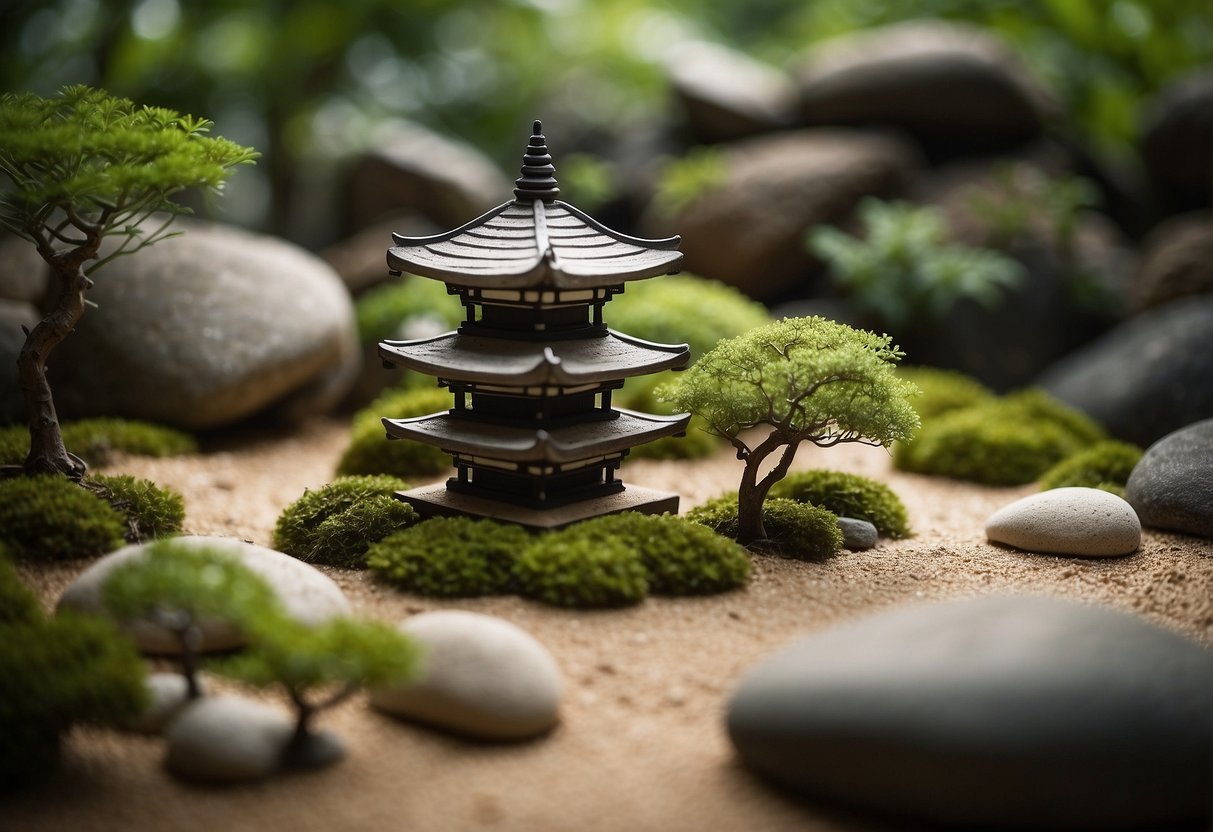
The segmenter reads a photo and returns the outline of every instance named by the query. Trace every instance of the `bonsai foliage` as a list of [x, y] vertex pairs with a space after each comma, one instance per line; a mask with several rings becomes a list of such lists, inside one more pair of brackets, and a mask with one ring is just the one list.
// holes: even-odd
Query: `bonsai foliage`
[[[843, 534], [837, 523], [837, 516], [827, 509], [773, 496], [762, 505], [763, 525], [765, 529], [762, 548], [780, 556], [802, 560], [820, 560], [838, 553], [843, 546]], [[740, 531], [738, 501], [730, 494], [709, 501], [691, 510], [686, 516], [687, 521], [702, 524], [724, 538], [738, 539]]]
[[520, 526], [464, 517], [436, 517], [391, 535], [372, 546], [366, 556], [367, 565], [385, 580], [404, 590], [437, 597], [465, 597], [500, 594], [511, 591], [513, 584], [514, 561], [531, 540], [530, 535]]
[[[173, 218], [187, 210], [170, 199], [183, 189], [202, 188], [218, 192], [234, 166], [254, 161], [256, 153], [222, 138], [205, 136], [213, 123], [162, 108], [141, 106], [85, 86], [70, 86], [49, 100], [30, 94], [0, 95], [0, 225], [32, 242], [50, 267], [52, 304], [45, 318], [29, 332], [18, 359], [20, 385], [25, 399], [31, 443], [24, 466], [27, 474], [56, 473], [80, 479], [85, 464], [66, 450], [45, 369], [50, 353], [71, 332], [84, 312], [86, 291], [94, 284], [90, 276], [111, 260], [166, 238]], [[102, 241], [111, 237], [119, 242], [103, 255]], [[161, 221], [151, 219], [158, 212], [168, 215]]]
[[[911, 435], [920, 423], [907, 398], [917, 393], [913, 384], [896, 376], [896, 363], [902, 356], [889, 338], [816, 317], [785, 319], [722, 342], [682, 374], [676, 382], [658, 392], [660, 397], [703, 418], [711, 432], [730, 441], [745, 466], [738, 496], [738, 541], [746, 544], [765, 538], [762, 505], [771, 487], [786, 475], [801, 442], [828, 447], [848, 441], [882, 446]], [[760, 475], [764, 462], [774, 455], [774, 466]], [[764, 428], [763, 433], [750, 433], [754, 428]]]
[[419, 389], [406, 388], [389, 390], [374, 400], [364, 409], [355, 414], [350, 444], [338, 463], [337, 474], [344, 476], [356, 475], [427, 476], [441, 473], [452, 467], [451, 457], [435, 447], [405, 439], [389, 439], [381, 421], [382, 417], [403, 418], [424, 415], [451, 408], [451, 393], [433, 386]]
[[171, 489], [161, 487], [149, 480], [136, 478], [129, 475], [92, 475], [82, 482], [86, 488], [123, 515], [126, 520], [125, 539], [132, 544], [181, 533], [185, 516], [184, 499], [180, 494]]
[[97, 496], [60, 477], [43, 475], [0, 479], [0, 541], [16, 559], [63, 560], [100, 555], [122, 546], [128, 526], [124, 516]]
[[352, 568], [365, 567], [367, 549], [374, 543], [417, 522], [419, 518], [412, 508], [395, 497], [395, 492], [409, 488], [407, 482], [388, 476], [352, 476], [340, 478], [314, 491], [309, 491], [284, 509], [276, 524], [273, 537], [274, 548], [305, 561]]
[[259, 687], [282, 686], [295, 708], [297, 716], [294, 736], [283, 754], [287, 765], [306, 767], [333, 762], [341, 752], [335, 741], [322, 742], [312, 730], [312, 721], [317, 712], [339, 704], [362, 687], [396, 683], [411, 678], [418, 670], [420, 653], [415, 643], [404, 634], [384, 624], [339, 618], [311, 627], [279, 615], [261, 616], [249, 647], [241, 655], [211, 665], [219, 673]]
[[1130, 474], [1140, 460], [1143, 453], [1141, 448], [1131, 444], [1108, 439], [1090, 446], [1067, 457], [1044, 473], [1040, 480], [1041, 490], [1075, 486], [1101, 489], [1123, 497]]
[[285, 618], [277, 596], [265, 581], [231, 556], [216, 549], [187, 547], [168, 540], [151, 545], [138, 557], [115, 568], [102, 587], [102, 599], [108, 611], [118, 620], [128, 624], [144, 620], [172, 632], [180, 647], [180, 669], [186, 680], [189, 698], [197, 698], [201, 691], [197, 680], [198, 660], [202, 635], [200, 623], [203, 618], [217, 619], [247, 635], [254, 631], [256, 623], [266, 617]]
[[792, 474], [771, 488], [770, 496], [789, 499], [823, 508], [838, 516], [867, 521], [873, 525], [881, 535], [895, 539], [911, 536], [907, 512], [903, 503], [888, 486], [870, 478], [850, 473], [825, 470], [812, 470]]

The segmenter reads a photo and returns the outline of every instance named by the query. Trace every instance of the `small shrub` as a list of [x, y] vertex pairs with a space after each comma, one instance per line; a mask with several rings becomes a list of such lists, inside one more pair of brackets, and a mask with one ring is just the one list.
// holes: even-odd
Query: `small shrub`
[[74, 482], [58, 475], [0, 479], [0, 544], [5, 545], [13, 557], [44, 560], [59, 560], [95, 556], [123, 546], [126, 527], [125, 518], [111, 506]]
[[[65, 447], [92, 465], [105, 465], [115, 451], [139, 456], [164, 457], [197, 453], [197, 442], [191, 435], [172, 429], [140, 421], [105, 418], [95, 418], [63, 423], [61, 430]], [[29, 450], [29, 432], [26, 426], [0, 427], [0, 464], [22, 464]]]
[[376, 287], [360, 295], [355, 302], [355, 311], [360, 342], [367, 346], [386, 339], [403, 339], [411, 336], [410, 327], [440, 331], [456, 327], [463, 320], [464, 310], [458, 299], [447, 292], [444, 284], [438, 281], [416, 277], [410, 277], [404, 280]]
[[[394, 492], [409, 488], [406, 482], [390, 476], [352, 476], [340, 478], [314, 491], [308, 491], [284, 509], [276, 524], [273, 536], [273, 548], [305, 561], [344, 566], [363, 565], [368, 547], [391, 533], [414, 523], [418, 518], [410, 507], [394, 498]], [[400, 505], [398, 509], [377, 498], [384, 498]]]
[[0, 549], [0, 628], [8, 625], [34, 622], [43, 619], [42, 609], [36, 597], [20, 579], [13, 564], [8, 560], [4, 552]]
[[554, 605], [565, 607], [610, 607], [634, 604], [644, 599], [648, 590], [648, 571], [639, 552], [616, 540], [585, 538], [574, 527], [543, 535], [532, 542], [520, 555], [515, 565], [515, 576], [522, 595]]
[[638, 552], [648, 573], [649, 589], [656, 594], [679, 596], [718, 593], [745, 586], [749, 575], [749, 558], [744, 548], [703, 526], [678, 517], [643, 515], [632, 511], [591, 519], [574, 525], [564, 533], [571, 537], [580, 536], [589, 541], [612, 540]]
[[450, 392], [432, 387], [423, 389], [396, 389], [388, 391], [355, 415], [350, 444], [337, 465], [337, 474], [343, 476], [380, 474], [404, 477], [425, 476], [442, 473], [452, 467], [451, 457], [438, 448], [409, 440], [387, 438], [381, 418], [408, 418], [450, 409], [452, 402]]
[[387, 537], [371, 547], [367, 555], [367, 564], [382, 578], [403, 590], [436, 597], [467, 597], [507, 593], [511, 590], [514, 562], [531, 541], [531, 536], [519, 526], [463, 517], [438, 517], [421, 523]]
[[898, 375], [916, 385], [922, 394], [912, 399], [912, 404], [924, 423], [943, 413], [974, 406], [995, 400], [995, 394], [979, 382], [959, 372], [929, 367], [898, 367]]
[[[763, 505], [763, 523], [767, 536], [765, 540], [754, 542], [757, 548], [786, 557], [804, 560], [820, 560], [831, 556], [842, 550], [843, 536], [837, 522], [837, 516], [825, 509], [782, 498], [768, 498]], [[702, 524], [720, 535], [736, 540], [739, 528], [737, 499], [735, 495], [726, 495], [709, 501], [691, 510], [685, 517], [689, 521]]]
[[872, 523], [880, 534], [895, 539], [911, 536], [906, 509], [899, 497], [886, 485], [870, 478], [848, 473], [824, 470], [814, 470], [791, 474], [773, 486], [770, 493], [771, 497], [785, 498], [821, 507], [840, 517], [850, 517]]
[[1101, 489], [1123, 497], [1129, 476], [1141, 458], [1143, 450], [1135, 445], [1112, 440], [1094, 444], [1069, 456], [1049, 469], [1040, 479], [1041, 490], [1075, 486]]
[[128, 475], [91, 475], [83, 482], [84, 486], [110, 505], [125, 517], [127, 527], [125, 537], [128, 542], [135, 543], [181, 533], [185, 517], [184, 498], [172, 489], [161, 487], [149, 480], [136, 478]]

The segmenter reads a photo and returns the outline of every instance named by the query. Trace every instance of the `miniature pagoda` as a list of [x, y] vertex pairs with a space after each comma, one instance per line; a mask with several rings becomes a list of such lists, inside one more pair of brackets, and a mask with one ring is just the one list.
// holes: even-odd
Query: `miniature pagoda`
[[658, 416], [611, 407], [611, 394], [629, 378], [687, 366], [689, 346], [651, 343], [607, 329], [602, 307], [630, 281], [678, 272], [682, 258], [678, 236], [657, 240], [634, 238], [609, 229], [561, 200], [540, 121], [535, 122], [513, 198], [460, 228], [439, 235], [412, 238], [395, 235], [386, 259], [393, 274], [407, 273], [442, 281], [463, 303], [467, 317], [458, 330], [427, 339], [381, 342], [378, 351], [386, 367], [400, 366], [436, 377], [454, 395], [452, 410], [410, 419], [382, 419], [389, 438], [413, 440], [440, 448], [453, 457], [456, 474], [444, 484], [399, 493], [422, 515], [463, 514], [503, 519], [538, 528], [555, 527], [602, 514], [630, 510], [648, 513], [677, 512], [678, 495], [623, 484], [615, 473], [630, 448], [663, 437], [684, 434], [690, 415]]

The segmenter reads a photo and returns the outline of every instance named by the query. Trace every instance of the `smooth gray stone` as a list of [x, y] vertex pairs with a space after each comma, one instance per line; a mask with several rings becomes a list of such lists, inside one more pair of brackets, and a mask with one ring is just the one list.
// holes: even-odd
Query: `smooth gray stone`
[[1164, 437], [1147, 450], [1130, 475], [1126, 488], [1126, 498], [1138, 514], [1144, 525], [1213, 538], [1213, 418], [1190, 425]]
[[728, 705], [728, 731], [744, 763], [776, 783], [800, 793], [925, 821], [975, 827], [1058, 829], [1156, 828], [1168, 823], [1208, 821], [1213, 757], [1213, 653], [1194, 642], [1129, 614], [1079, 603], [1023, 596], [991, 597], [894, 609], [810, 635], [749, 670]]
[[875, 526], [870, 522], [853, 518], [839, 517], [837, 523], [843, 534], [843, 548], [852, 551], [862, 551], [870, 549], [876, 546], [878, 538], [878, 532]]
[[150, 696], [148, 706], [139, 715], [124, 722], [120, 727], [132, 732], [152, 735], [159, 734], [173, 721], [190, 702], [185, 678], [180, 673], [158, 672], [149, 675], [144, 682]]
[[1082, 487], [1062, 487], [1026, 496], [1007, 505], [992, 514], [986, 522], [985, 531], [990, 540], [1030, 552], [1089, 557], [1114, 557], [1134, 553], [1140, 546], [1141, 524], [1132, 506], [1121, 497], [1099, 489]]
[[203, 697], [190, 704], [169, 726], [165, 734], [167, 751], [165, 764], [173, 774], [187, 781], [219, 785], [256, 781], [272, 775], [281, 768], [283, 751], [293, 736], [294, 725], [283, 712], [260, 702], [236, 696], [225, 695]]

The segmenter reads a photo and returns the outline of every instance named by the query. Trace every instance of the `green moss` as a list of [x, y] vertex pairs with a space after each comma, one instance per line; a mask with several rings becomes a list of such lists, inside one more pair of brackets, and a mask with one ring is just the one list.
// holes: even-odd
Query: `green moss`
[[569, 537], [581, 537], [590, 542], [612, 540], [638, 552], [647, 571], [650, 591], [656, 594], [679, 596], [718, 593], [745, 586], [749, 575], [749, 558], [744, 548], [707, 528], [679, 517], [643, 515], [632, 511], [588, 520], [570, 527], [564, 534]]
[[42, 609], [36, 597], [20, 579], [13, 564], [8, 560], [4, 552], [0, 549], [0, 629], [7, 625], [35, 622], [43, 619]]
[[912, 399], [912, 404], [924, 423], [943, 413], [986, 403], [995, 399], [995, 394], [976, 380], [958, 372], [928, 367], [912, 367], [900, 366], [897, 371], [898, 375], [916, 385], [921, 390], [921, 395]]
[[774, 485], [769, 493], [770, 497], [790, 499], [824, 508], [840, 517], [848, 517], [872, 523], [881, 535], [895, 539], [905, 538], [912, 535], [905, 506], [897, 495], [886, 485], [870, 478], [850, 473], [825, 470], [812, 470], [792, 474]]
[[352, 476], [340, 478], [314, 491], [308, 491], [284, 509], [275, 526], [272, 545], [277, 549], [305, 561], [343, 566], [363, 566], [368, 546], [391, 533], [414, 523], [418, 518], [411, 508], [392, 497], [395, 492], [409, 487], [405, 481], [390, 476]]
[[367, 555], [367, 565], [382, 578], [403, 590], [436, 597], [466, 597], [500, 594], [512, 591], [513, 566], [520, 553], [530, 544], [532, 537], [520, 526], [463, 517], [438, 517], [393, 534], [373, 545]]
[[430, 387], [423, 389], [393, 389], [380, 396], [364, 409], [355, 414], [350, 444], [336, 467], [338, 475], [370, 475], [381, 474], [404, 477], [422, 477], [441, 473], [451, 468], [451, 458], [438, 448], [409, 440], [387, 438], [381, 418], [407, 418], [447, 410], [452, 406], [451, 393], [440, 388]]
[[969, 408], [947, 412], [925, 425], [912, 441], [897, 444], [894, 449], [894, 466], [902, 470], [972, 481], [990, 485], [1018, 485], [1034, 481], [1050, 468], [1074, 452], [1106, 438], [1104, 432], [1090, 419], [1038, 390], [1027, 390]]
[[1040, 479], [1041, 490], [1075, 486], [1101, 489], [1123, 497], [1128, 478], [1142, 456], [1143, 450], [1135, 445], [1108, 439], [1072, 454], [1048, 470]]
[[433, 328], [444, 329], [455, 328], [463, 318], [464, 310], [458, 299], [447, 293], [445, 285], [438, 281], [411, 276], [402, 280], [371, 289], [358, 297], [355, 303], [355, 311], [360, 342], [364, 344], [374, 344], [382, 340], [407, 337], [407, 329], [424, 321], [431, 323]]
[[0, 544], [4, 544], [15, 558], [58, 560], [94, 556], [108, 552], [123, 545], [126, 526], [123, 516], [108, 504], [74, 482], [60, 476], [37, 476], [0, 480]]
[[128, 475], [91, 475], [83, 482], [84, 486], [110, 505], [126, 518], [126, 541], [136, 543], [181, 533], [185, 517], [184, 498], [174, 490], [162, 487], [149, 480], [136, 478]]
[[29, 429], [23, 425], [13, 425], [11, 426], [0, 427], [0, 465], [19, 465], [23, 463], [28, 453], [29, 447]]
[[515, 565], [515, 577], [522, 595], [554, 605], [565, 607], [612, 607], [633, 604], [643, 600], [648, 590], [648, 571], [639, 552], [616, 540], [587, 538], [574, 527], [543, 535], [532, 542], [520, 555]]
[[[64, 444], [69, 451], [79, 456], [91, 465], [105, 464], [117, 452], [140, 456], [165, 457], [196, 453], [198, 449], [196, 441], [191, 435], [172, 429], [140, 421], [105, 418], [97, 418], [64, 423], [61, 428]], [[29, 450], [29, 432], [26, 426], [0, 427], [0, 464], [22, 464]]]
[[[764, 550], [786, 557], [804, 560], [820, 560], [831, 556], [842, 550], [843, 536], [837, 524], [837, 516], [825, 509], [783, 498], [768, 497], [763, 504], [763, 523], [767, 538], [758, 545]], [[720, 535], [735, 540], [738, 534], [738, 505], [736, 495], [725, 495], [709, 501], [691, 510], [685, 517], [689, 521], [702, 524]]]

